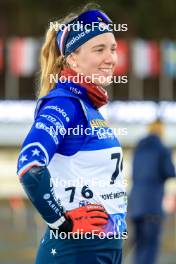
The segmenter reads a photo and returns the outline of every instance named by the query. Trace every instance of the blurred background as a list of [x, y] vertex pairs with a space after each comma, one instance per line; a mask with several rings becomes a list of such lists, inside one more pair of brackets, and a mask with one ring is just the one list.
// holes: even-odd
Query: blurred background
[[[40, 217], [28, 201], [18, 181], [16, 174], [16, 166], [19, 150], [24, 138], [32, 123], [38, 84], [39, 65], [38, 61], [40, 49], [43, 42], [44, 35], [49, 23], [82, 6], [88, 2], [83, 0], [61, 0], [0, 0], [0, 264], [33, 264], [38, 244], [45, 226]], [[132, 163], [134, 148], [139, 140], [147, 134], [147, 125], [159, 117], [164, 123], [164, 142], [171, 148], [174, 164], [176, 164], [176, 34], [176, 0], [109, 0], [107, 1], [93, 1], [100, 4], [102, 9], [110, 16], [118, 29], [115, 35], [117, 41], [118, 65], [116, 69], [117, 83], [112, 84], [108, 89], [110, 97], [110, 103], [102, 111], [109, 121], [119, 132], [119, 137], [124, 150], [124, 171], [128, 184], [128, 194], [132, 185]], [[161, 245], [161, 250], [159, 255], [158, 264], [170, 264], [175, 263], [176, 255], [176, 212], [171, 209], [167, 214], [164, 222]], [[133, 244], [133, 229], [129, 220], [129, 239], [125, 242], [124, 259], [125, 264], [132, 264]], [[166, 182], [165, 189], [166, 205], [170, 197], [172, 204], [176, 193], [176, 185], [174, 179]], [[123, 31], [124, 26], [127, 30]]]

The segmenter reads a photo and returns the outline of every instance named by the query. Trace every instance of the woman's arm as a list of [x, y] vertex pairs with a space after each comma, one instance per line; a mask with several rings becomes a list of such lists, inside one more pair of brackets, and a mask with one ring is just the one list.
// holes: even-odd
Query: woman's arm
[[64, 210], [60, 202], [56, 200], [54, 193], [50, 174], [47, 168], [50, 161], [56, 152], [60, 144], [64, 138], [62, 134], [63, 129], [67, 130], [69, 126], [72, 127], [75, 121], [75, 115], [76, 111], [75, 106], [77, 106], [78, 102], [73, 102], [67, 98], [61, 97], [63, 98], [54, 98], [49, 100], [41, 109], [32, 127], [24, 141], [18, 160], [18, 170], [17, 172], [24, 189], [29, 198], [32, 202], [43, 218], [48, 224], [54, 224], [55, 228], [60, 225], [65, 221]]

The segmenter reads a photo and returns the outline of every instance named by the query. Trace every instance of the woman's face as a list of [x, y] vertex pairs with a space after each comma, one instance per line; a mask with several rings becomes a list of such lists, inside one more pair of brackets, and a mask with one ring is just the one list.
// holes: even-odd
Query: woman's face
[[76, 67], [71, 67], [78, 73], [80, 73], [88, 77], [91, 81], [97, 85], [101, 85], [105, 86], [109, 84], [112, 78], [115, 66], [117, 62], [116, 43], [114, 36], [112, 33], [105, 33], [100, 35], [99, 35], [91, 39], [82, 45], [76, 53], [72, 53], [73, 55], [72, 60], [74, 60], [74, 64], [72, 64]]

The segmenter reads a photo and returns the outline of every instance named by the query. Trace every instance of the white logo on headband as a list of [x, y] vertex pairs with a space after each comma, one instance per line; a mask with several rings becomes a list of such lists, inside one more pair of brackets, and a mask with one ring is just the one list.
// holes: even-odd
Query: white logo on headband
[[102, 31], [106, 30], [110, 30], [109, 25], [103, 22], [100, 22], [99, 25], [99, 30]]
[[73, 37], [66, 45], [66, 49], [67, 48], [69, 47], [82, 38], [92, 30], [87, 30], [84, 32], [82, 32], [78, 34], [78, 35]]
[[108, 29], [108, 25], [103, 22], [100, 22], [99, 25], [100, 30], [102, 27], [103, 30]]

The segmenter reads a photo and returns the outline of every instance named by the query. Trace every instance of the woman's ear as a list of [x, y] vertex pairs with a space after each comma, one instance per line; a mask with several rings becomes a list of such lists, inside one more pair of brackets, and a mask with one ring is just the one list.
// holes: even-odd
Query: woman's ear
[[77, 67], [76, 57], [74, 53], [72, 53], [68, 55], [66, 59], [66, 61], [70, 68], [74, 68], [73, 69]]

